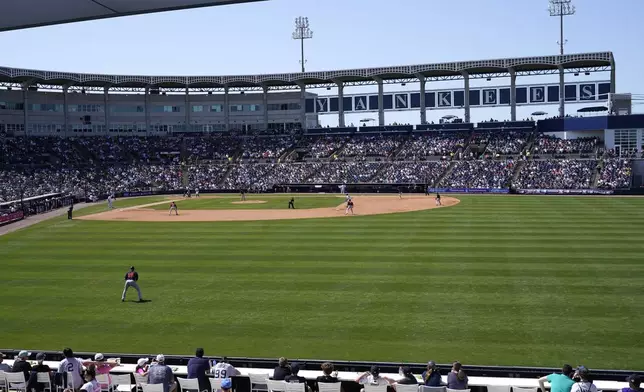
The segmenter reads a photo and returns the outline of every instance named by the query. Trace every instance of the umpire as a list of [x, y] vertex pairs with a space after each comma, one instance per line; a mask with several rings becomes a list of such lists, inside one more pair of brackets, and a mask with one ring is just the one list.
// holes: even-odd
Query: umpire
[[68, 210], [67, 215], [68, 220], [72, 220], [73, 216], [73, 210], [74, 206], [75, 205], [71, 204]]
[[294, 199], [292, 196], [288, 204], [288, 209], [295, 209], [294, 204]]

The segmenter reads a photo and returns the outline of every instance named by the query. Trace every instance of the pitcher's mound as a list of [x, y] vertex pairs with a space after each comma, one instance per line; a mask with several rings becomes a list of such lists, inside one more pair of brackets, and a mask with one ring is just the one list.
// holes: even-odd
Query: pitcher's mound
[[230, 203], [232, 204], [260, 204], [267, 203], [267, 201], [259, 200], [250, 200], [246, 201], [236, 201]]

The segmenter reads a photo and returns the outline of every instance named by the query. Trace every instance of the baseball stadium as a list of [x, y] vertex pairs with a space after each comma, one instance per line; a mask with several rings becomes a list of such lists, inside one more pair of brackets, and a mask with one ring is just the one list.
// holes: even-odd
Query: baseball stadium
[[[301, 72], [200, 76], [164, 76], [66, 72], [0, 66], [0, 268], [5, 286], [0, 303], [0, 388], [7, 391], [170, 392], [181, 390], [239, 392], [457, 392], [559, 392], [638, 391], [644, 366], [644, 114], [636, 113], [643, 96], [617, 87], [617, 51], [563, 52], [563, 17], [575, 14], [570, 0], [550, 0], [551, 15], [561, 18], [560, 54], [469, 60], [461, 50], [452, 57], [466, 60], [319, 71], [305, 71], [304, 40], [312, 37], [307, 18], [297, 18], [294, 37], [302, 47]], [[146, 14], [241, 8], [250, 12], [287, 0], [207, 1], [165, 0], [62, 0], [60, 9], [43, 0], [11, 0], [0, 7], [0, 36], [34, 28], [102, 19], [135, 20]], [[479, 111], [496, 110], [501, 119], [473, 120]], [[555, 376], [571, 380], [566, 390]], [[414, 123], [390, 120], [407, 115]], [[538, 110], [556, 107], [554, 116]]]

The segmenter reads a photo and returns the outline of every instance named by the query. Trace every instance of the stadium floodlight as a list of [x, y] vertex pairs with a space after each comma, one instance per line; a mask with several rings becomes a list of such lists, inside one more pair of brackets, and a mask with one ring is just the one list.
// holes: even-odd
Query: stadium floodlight
[[300, 59], [301, 67], [301, 72], [305, 73], [305, 64], [306, 62], [304, 56], [304, 40], [313, 38], [313, 31], [310, 30], [309, 20], [308, 17], [304, 17], [300, 16], [295, 19], [295, 30], [292, 34], [292, 38], [295, 40], [300, 40], [301, 46], [301, 61]]
[[574, 15], [576, 11], [575, 5], [572, 5], [572, 0], [549, 0], [549, 5], [548, 9], [550, 16], [560, 17], [560, 40], [558, 43], [560, 47], [560, 55], [564, 55], [564, 46], [567, 41], [568, 40], [564, 40], [564, 17]]

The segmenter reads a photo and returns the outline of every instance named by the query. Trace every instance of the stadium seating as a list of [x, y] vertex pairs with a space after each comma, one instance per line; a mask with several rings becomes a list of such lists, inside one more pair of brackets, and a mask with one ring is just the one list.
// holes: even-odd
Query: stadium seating
[[4, 154], [0, 171], [0, 203], [58, 191], [87, 199], [99, 198], [111, 193], [186, 189], [267, 191], [280, 184], [329, 184], [346, 183], [415, 184], [439, 185], [460, 188], [583, 189], [595, 188], [606, 189], [628, 188], [631, 183], [632, 166], [630, 160], [613, 158], [610, 152], [605, 153], [598, 137], [567, 140], [531, 132], [521, 124], [488, 122], [476, 129], [460, 126], [452, 131], [443, 129], [409, 132], [296, 135], [257, 135], [211, 134], [186, 137], [75, 137], [69, 138], [47, 137], [6, 137], [2, 146]]

